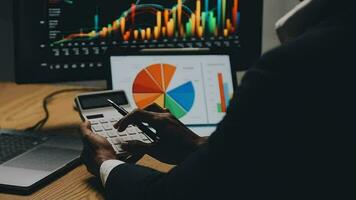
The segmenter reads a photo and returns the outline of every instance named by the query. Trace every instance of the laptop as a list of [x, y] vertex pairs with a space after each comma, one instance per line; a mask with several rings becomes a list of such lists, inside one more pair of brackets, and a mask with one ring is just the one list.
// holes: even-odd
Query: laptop
[[78, 131], [70, 130], [74, 133], [69, 135], [68, 130], [58, 131], [58, 133], [38, 134], [30, 132], [22, 132], [0, 129], [0, 192], [5, 192], [21, 194], [29, 194], [39, 187], [52, 180], [77, 165], [79, 162], [82, 146], [81, 140], [78, 134], [74, 134]]
[[125, 91], [131, 106], [142, 109], [153, 103], [157, 104], [164, 108], [168, 108], [170, 112], [197, 134], [201, 136], [208, 136], [215, 131], [217, 125], [224, 117], [235, 89], [237, 82], [235, 74], [228, 54], [189, 54], [183, 55], [112, 55], [110, 58], [110, 66], [109, 89], [120, 90]]

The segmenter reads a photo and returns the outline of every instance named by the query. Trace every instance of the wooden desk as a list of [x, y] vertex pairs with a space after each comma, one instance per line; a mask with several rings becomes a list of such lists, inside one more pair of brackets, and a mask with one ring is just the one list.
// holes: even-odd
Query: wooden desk
[[[54, 91], [74, 87], [64, 86], [42, 85], [19, 85], [12, 83], [0, 83], [0, 128], [7, 129], [24, 129], [33, 125], [44, 116], [42, 105], [42, 101], [45, 96]], [[85, 166], [81, 165], [44, 187], [30, 195], [24, 196], [0, 193], [0, 200], [33, 199], [103, 199], [102, 191], [103, 191], [100, 181], [88, 173]], [[79, 116], [73, 108], [73, 100], [76, 93], [72, 92], [58, 95], [49, 104], [50, 117], [45, 127], [47, 129], [69, 126], [78, 126], [81, 121]], [[173, 166], [161, 163], [148, 156], [144, 156], [138, 163], [139, 164], [151, 167], [161, 171], [169, 171]]]

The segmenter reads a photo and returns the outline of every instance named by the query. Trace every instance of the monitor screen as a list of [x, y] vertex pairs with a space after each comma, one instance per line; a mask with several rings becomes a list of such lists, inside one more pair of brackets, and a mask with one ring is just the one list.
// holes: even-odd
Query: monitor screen
[[105, 61], [110, 54], [111, 50], [120, 51], [139, 51], [143, 49], [197, 48], [202, 49], [231, 49], [242, 58], [239, 66], [244, 67], [246, 63], [259, 56], [261, 46], [260, 42], [261, 38], [262, 1], [236, 0], [102, 0], [15, 0], [15, 33], [16, 55], [16, 82], [51, 82], [104, 79], [109, 66], [106, 66]]
[[228, 55], [187, 55], [181, 56], [175, 55], [159, 56], [111, 56], [111, 80], [112, 88], [125, 91], [131, 106], [140, 108], [142, 109], [154, 103], [168, 109], [175, 116], [187, 125], [215, 125], [220, 122], [225, 115], [229, 102], [233, 95], [234, 87], [230, 59]]
[[[50, 0], [49, 11], [49, 20], [53, 20], [50, 26], [49, 39], [53, 45], [64, 44], [86, 41], [99, 40], [111, 43], [116, 42], [122, 45], [132, 43], [145, 47], [145, 42], [153, 45], [160, 41], [164, 41], [168, 42], [173, 41], [189, 41], [193, 38], [197, 40], [213, 41], [217, 38], [233, 39], [237, 44], [238, 38], [240, 13], [238, 0], [218, 0], [217, 2], [206, 0], [167, 0], [163, 1], [147, 0], [110, 0], [103, 1], [93, 0], [89, 0], [81, 1], [77, 0], [69, 1]], [[79, 9], [88, 8], [88, 12], [78, 12]], [[59, 1], [63, 3], [68, 5], [60, 5]]]

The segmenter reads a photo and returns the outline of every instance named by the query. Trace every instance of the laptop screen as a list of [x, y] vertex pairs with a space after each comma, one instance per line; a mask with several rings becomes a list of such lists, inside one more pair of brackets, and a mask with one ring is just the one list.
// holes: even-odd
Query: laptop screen
[[146, 55], [134, 56], [111, 56], [110, 60], [111, 64], [111, 71], [112, 89], [125, 91], [131, 106], [135, 108], [144, 108], [153, 103], [160, 105], [161, 107], [169, 109], [170, 112], [186, 125], [216, 125], [222, 120], [226, 113], [229, 102], [233, 95], [234, 89], [230, 59], [228, 55], [161, 55], [148, 56]]

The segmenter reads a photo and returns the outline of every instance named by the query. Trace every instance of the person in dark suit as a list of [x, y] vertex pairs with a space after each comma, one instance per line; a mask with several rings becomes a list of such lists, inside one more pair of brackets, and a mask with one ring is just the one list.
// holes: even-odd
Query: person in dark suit
[[83, 161], [91, 172], [102, 179], [107, 199], [128, 199], [132, 200], [147, 199], [161, 200], [176, 199], [322, 199], [328, 198], [343, 199], [355, 199], [354, 189], [350, 183], [355, 181], [353, 174], [355, 170], [354, 159], [355, 152], [354, 97], [356, 83], [352, 69], [356, 67], [355, 56], [355, 16], [351, 1], [313, 0], [318, 3], [318, 12], [310, 12], [310, 21], [304, 26], [298, 25], [299, 34], [292, 34], [287, 30], [283, 30], [283, 26], [291, 26], [289, 19], [295, 20], [292, 15], [278, 26], [280, 38], [287, 38], [285, 43], [262, 56], [256, 64], [248, 70], [232, 100], [226, 116], [212, 135], [208, 138], [201, 138], [190, 131], [168, 112], [151, 106], [145, 110], [136, 110], [118, 122], [117, 128], [122, 131], [130, 124], [137, 121], [149, 122], [158, 132], [161, 138], [157, 144], [151, 145], [135, 142], [124, 144], [123, 148], [135, 155], [147, 153], [161, 161], [177, 165], [170, 172], [164, 173], [145, 167], [119, 161], [109, 143], [103, 138], [92, 133], [88, 122], [81, 126], [86, 147], [83, 152]]

